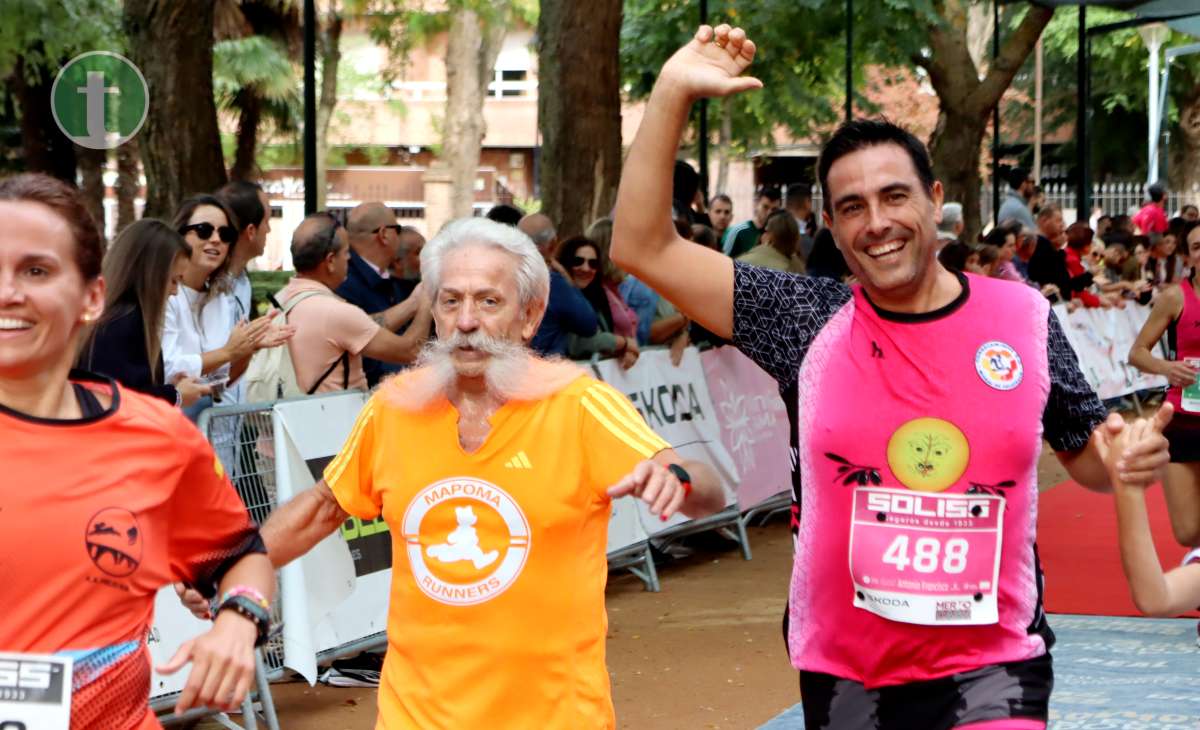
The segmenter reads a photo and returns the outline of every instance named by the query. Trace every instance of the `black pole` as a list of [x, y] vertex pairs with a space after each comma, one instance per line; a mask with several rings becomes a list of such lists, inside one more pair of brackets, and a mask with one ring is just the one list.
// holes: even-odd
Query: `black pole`
[[1090, 38], [1087, 32], [1086, 15], [1086, 6], [1080, 6], [1078, 20], [1078, 45], [1079, 49], [1077, 65], [1078, 102], [1077, 106], [1076, 161], [1078, 186], [1077, 191], [1077, 220], [1090, 220], [1090, 164], [1088, 127], [1090, 100]]
[[[708, 130], [708, 116], [709, 100], [705, 98], [700, 100], [699, 109], [698, 157], [699, 161], [699, 187], [705, 206], [708, 201], [708, 173], [709, 169], [708, 158], [709, 137]], [[708, 22], [707, 0], [699, 0], [700, 24], [705, 26]]]
[[315, 46], [316, 24], [315, 0], [305, 0], [303, 21], [304, 31], [304, 135], [303, 141], [305, 194], [305, 214], [309, 215], [316, 212], [317, 204], [316, 135], [316, 92], [315, 69]]
[[845, 68], [845, 110], [844, 114], [846, 123], [853, 119], [853, 31], [854, 27], [853, 14], [853, 0], [846, 0], [846, 45]]
[[[1000, 99], [993, 108], [992, 171], [992, 186], [993, 226], [998, 224], [998, 214], [1000, 206], [1000, 177], [999, 172], [1000, 150]], [[999, 0], [993, 0], [993, 46], [992, 50], [993, 64], [998, 57], [1000, 49], [1000, 23]]]

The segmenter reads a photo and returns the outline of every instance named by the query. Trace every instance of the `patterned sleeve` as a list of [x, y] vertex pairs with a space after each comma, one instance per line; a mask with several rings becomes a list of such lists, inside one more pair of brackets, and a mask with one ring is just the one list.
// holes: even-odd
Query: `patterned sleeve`
[[1073, 451], [1085, 447], [1094, 428], [1107, 417], [1107, 412], [1080, 370], [1077, 358], [1053, 310], [1049, 312], [1047, 347], [1050, 376], [1050, 391], [1043, 417], [1043, 430], [1045, 439], [1055, 451]]
[[766, 269], [735, 262], [734, 275], [734, 312], [733, 341], [735, 346], [775, 379], [782, 389], [795, 382], [803, 357], [818, 332], [838, 310], [851, 299], [850, 289], [836, 280], [818, 277], [809, 277]]

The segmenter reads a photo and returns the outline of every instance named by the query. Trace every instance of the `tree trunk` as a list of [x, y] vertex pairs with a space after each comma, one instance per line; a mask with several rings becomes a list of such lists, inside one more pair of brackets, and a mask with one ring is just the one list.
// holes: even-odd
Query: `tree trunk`
[[[483, 140], [486, 132], [482, 111], [488, 85], [493, 79], [495, 62], [506, 30], [500, 21], [488, 23], [476, 12], [466, 7], [459, 7], [452, 12], [446, 56], [447, 89], [441, 158], [451, 178], [451, 216], [455, 218], [473, 215], [476, 180]], [[497, 16], [504, 13], [503, 7], [492, 10]]]
[[194, 193], [214, 191], [227, 181], [222, 154], [212, 84], [212, 34], [215, 0], [125, 0], [123, 22], [133, 62], [142, 70], [149, 88], [150, 102], [147, 117], [138, 137], [147, 184], [145, 215], [169, 219], [183, 198]]
[[929, 143], [935, 176], [942, 180], [945, 190], [945, 200], [963, 203], [965, 229], [962, 240], [974, 241], [981, 230], [980, 183], [979, 163], [984, 131], [996, 106], [1033, 48], [1043, 29], [1053, 15], [1053, 9], [1031, 5], [1018, 28], [1006, 37], [997, 58], [989, 60], [988, 72], [981, 78], [970, 53], [968, 40], [969, 0], [944, 0], [937, 7], [943, 23], [930, 29], [929, 54], [914, 57], [913, 62], [927, 70], [940, 104], [938, 123]]
[[340, 51], [340, 37], [342, 32], [343, 20], [336, 2], [329, 4], [329, 9], [320, 36], [320, 49], [322, 65], [321, 85], [316, 116], [316, 173], [317, 185], [316, 204], [318, 210], [325, 210], [326, 206], [328, 160], [328, 133], [330, 124], [337, 101], [337, 74], [341, 56]]
[[621, 144], [618, 46], [622, 12], [622, 0], [596, 0], [587, 3], [574, 0], [542, 0], [538, 22], [539, 84], [539, 125], [543, 139], [541, 177], [544, 212], [555, 222], [561, 237], [581, 234], [593, 220], [609, 214], [615, 201], [621, 166]]
[[253, 88], [245, 88], [240, 91], [240, 108], [236, 139], [235, 161], [229, 175], [232, 180], [248, 180], [257, 173], [258, 169], [256, 162], [257, 134], [261, 118], [261, 99]]
[[1180, 192], [1180, 203], [1200, 204], [1200, 88], [1195, 88], [1187, 99], [1180, 99], [1180, 134], [1176, 136], [1176, 152], [1170, 167], [1171, 187]]
[[135, 202], [140, 188], [138, 151], [136, 140], [131, 140], [117, 148], [117, 177], [115, 189], [117, 200], [117, 224], [116, 229], [118, 233], [137, 219]]
[[731, 143], [732, 137], [732, 107], [730, 99], [727, 97], [720, 100], [721, 114], [718, 142], [718, 171], [715, 192], [719, 194], [728, 194], [727, 189], [729, 168], [732, 155]]
[[54, 120], [51, 108], [51, 91], [53, 79], [48, 68], [44, 66], [35, 71], [35, 80], [31, 82], [26, 76], [23, 60], [18, 58], [10, 83], [20, 109], [20, 121], [24, 166], [27, 171], [45, 173], [75, 185], [76, 179], [76, 164], [75, 145], [59, 129]]
[[107, 150], [101, 149], [93, 149], [77, 146], [76, 153], [80, 178], [80, 190], [86, 206], [99, 229], [102, 239], [106, 238], [106, 219], [104, 207], [105, 187], [103, 179], [103, 174], [107, 159]]

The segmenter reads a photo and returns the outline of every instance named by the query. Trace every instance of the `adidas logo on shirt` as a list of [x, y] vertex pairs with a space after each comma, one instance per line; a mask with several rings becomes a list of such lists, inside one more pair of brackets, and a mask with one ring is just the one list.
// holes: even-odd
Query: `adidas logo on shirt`
[[509, 460], [505, 465], [506, 468], [521, 469], [532, 469], [532, 465], [524, 451], [519, 451], [516, 455]]

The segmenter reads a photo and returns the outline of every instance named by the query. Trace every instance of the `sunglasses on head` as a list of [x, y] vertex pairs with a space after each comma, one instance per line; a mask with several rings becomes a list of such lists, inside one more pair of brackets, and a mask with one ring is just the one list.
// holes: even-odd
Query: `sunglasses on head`
[[574, 256], [571, 260], [571, 267], [585, 267], [594, 270], [598, 268], [598, 258], [586, 258], [579, 256]]
[[184, 226], [179, 231], [181, 235], [186, 235], [189, 231], [194, 231], [200, 240], [209, 240], [215, 230], [218, 233], [219, 239], [224, 243], [232, 245], [238, 238], [238, 231], [233, 227], [228, 225], [219, 227], [207, 222], [203, 222]]

